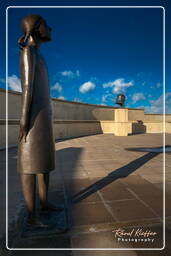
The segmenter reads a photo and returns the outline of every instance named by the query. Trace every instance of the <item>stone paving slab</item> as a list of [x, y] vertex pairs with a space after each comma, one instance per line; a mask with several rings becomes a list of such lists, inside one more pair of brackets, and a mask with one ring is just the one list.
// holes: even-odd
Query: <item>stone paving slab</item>
[[142, 204], [144, 203], [136, 199], [133, 200], [121, 201], [111, 203], [107, 203], [110, 207], [112, 210], [117, 221], [129, 221], [134, 220], [143, 219], [143, 220], [147, 218], [149, 219], [157, 217], [155, 213], [146, 205]]
[[[117, 180], [115, 182], [115, 186], [113, 186], [112, 182], [110, 183], [106, 186], [101, 189], [100, 192], [102, 196], [105, 201], [110, 201], [117, 200], [117, 201], [121, 200], [134, 199], [134, 197], [128, 190], [121, 181]], [[92, 179], [92, 183], [98, 182], [97, 181], [97, 179]]]
[[[94, 152], [95, 157], [79, 160], [79, 164], [81, 164], [91, 181], [91, 186], [87, 184], [87, 188], [84, 186], [80, 188], [80, 193], [78, 193], [78, 205], [73, 207], [77, 209], [76, 214], [73, 210], [74, 226], [70, 231], [73, 235], [75, 229], [75, 236], [81, 240], [82, 235], [87, 229], [86, 237], [89, 238], [91, 228], [96, 230], [99, 223], [105, 225], [101, 212], [106, 219], [106, 227], [107, 225], [108, 217], [106, 217], [106, 212], [115, 220], [113, 223], [119, 223], [128, 226], [136, 221], [142, 223], [142, 227], [148, 223], [150, 225], [154, 220], [159, 224], [162, 220], [163, 208], [161, 184], [163, 180], [161, 159], [162, 160], [161, 154], [153, 154], [146, 152], [133, 152], [129, 151], [125, 152], [121, 144], [117, 145], [117, 151], [113, 151], [113, 156], [111, 153], [112, 144], [112, 140], [109, 140], [103, 144], [97, 142], [97, 136], [99, 139], [102, 137], [97, 135], [95, 140], [91, 135], [88, 139], [89, 141], [86, 147], [86, 151]], [[147, 145], [146, 143], [145, 136], [143, 136], [143, 145], [153, 147], [162, 145], [160, 135], [148, 137]], [[90, 200], [91, 203], [86, 203], [88, 198], [92, 197], [92, 195], [97, 193], [101, 199], [104, 206], [95, 199]], [[85, 183], [82, 181], [83, 175], [81, 175], [75, 179], [76, 183]], [[137, 148], [141, 146], [142, 140], [141, 136], [137, 136], [136, 140], [140, 139], [140, 144], [136, 144]], [[104, 154], [96, 153], [96, 147], [100, 151], [104, 149], [106, 153]], [[100, 231], [97, 235], [101, 241], [104, 237]], [[96, 220], [94, 220], [94, 213], [90, 210], [96, 208]], [[107, 158], [107, 148], [110, 148], [109, 161]], [[131, 145], [128, 137], [126, 145], [128, 147]], [[156, 182], [156, 174], [157, 178], [158, 187], [154, 185]], [[91, 239], [91, 241], [97, 241], [96, 237]], [[123, 137], [120, 141], [124, 144]], [[167, 215], [170, 216], [169, 209]], [[74, 237], [71, 243], [74, 243]], [[116, 138], [115, 143], [119, 139]], [[90, 143], [90, 139], [92, 139], [92, 143]], [[127, 175], [123, 175], [125, 171]], [[82, 233], [78, 233], [80, 229]], [[76, 242], [78, 248], [79, 243]], [[110, 231], [104, 231], [108, 233]], [[150, 164], [152, 160], [152, 165]], [[77, 253], [73, 255], [78, 255]]]
[[[130, 242], [126, 241], [118, 241], [118, 237], [115, 237], [115, 233], [110, 231], [94, 232], [90, 234], [85, 233], [81, 235], [76, 235], [72, 237], [72, 248], [77, 247], [79, 244], [83, 248], [93, 248], [94, 241], [98, 246], [100, 248], [105, 248], [106, 244], [108, 247], [106, 248], [112, 248], [115, 250], [100, 250], [102, 251], [97, 250], [73, 251], [73, 256], [85, 256], [90, 255], [95, 256], [99, 255], [104, 256], [121, 256], [119, 255], [128, 256], [162, 256], [169, 256], [171, 250], [170, 237], [171, 233], [170, 229], [166, 228], [166, 246], [164, 250], [159, 249], [163, 247], [163, 229], [162, 225], [144, 226], [146, 229], [157, 233], [157, 236], [149, 236], [150, 240], [155, 237], [153, 242], [148, 243], [148, 249], [152, 250], [142, 250], [145, 248], [147, 248], [147, 242], [141, 241], [136, 242], [134, 241]], [[132, 231], [132, 229], [138, 230], [138, 226], [135, 227], [125, 228], [123, 229], [127, 232]], [[129, 248], [125, 251], [120, 251], [115, 248], [124, 248]], [[141, 250], [132, 250], [136, 247], [141, 249]], [[151, 248], [158, 248], [159, 250], [154, 250]], [[130, 239], [127, 235], [126, 239]], [[140, 225], [140, 229], [142, 228]]]
[[[146, 231], [150, 233], [151, 234], [156, 234], [154, 235], [149, 235], [149, 236], [145, 238], [141, 235], [142, 227], [136, 227], [123, 228], [119, 230], [122, 231], [122, 229], [125, 234], [127, 233], [129, 235], [125, 235], [121, 238], [115, 231], [114, 233], [115, 229], [109, 231], [95, 232], [80, 234], [76, 235], [72, 237], [72, 246], [76, 248], [89, 248], [94, 248], [94, 244], [96, 244], [97, 248], [162, 248], [163, 246], [163, 230], [162, 226], [147, 226], [144, 228], [144, 232]], [[166, 232], [170, 235], [170, 232], [167, 228]], [[130, 237], [129, 233], [133, 233], [132, 237]]]
[[115, 220], [112, 215], [108, 211], [102, 202], [96, 202], [94, 203], [89, 203], [75, 204], [72, 209], [73, 222], [73, 226], [88, 225], [90, 225], [98, 223], [109, 223], [115, 221]]
[[133, 192], [138, 199], [143, 201], [155, 214], [157, 216], [162, 216], [163, 212], [163, 195], [162, 191], [158, 189], [149, 182], [147, 181], [140, 177], [142, 176], [136, 176], [136, 175], [132, 177], [130, 176], [121, 181], [126, 184], [127, 187], [128, 185], [129, 190]]
[[[91, 185], [91, 182], [89, 178], [85, 178], [87, 179], [72, 179], [72, 182], [70, 179], [66, 179], [65, 178], [64, 183], [66, 190], [67, 197], [71, 199], [72, 200], [76, 199], [78, 195], [78, 193], [82, 193], [80, 192]], [[88, 197], [84, 199], [84, 203], [87, 202], [92, 202], [101, 201], [101, 199], [98, 193], [94, 193]]]
[[[100, 134], [96, 135], [83, 137], [56, 142], [56, 171], [52, 172], [50, 184], [51, 188], [50, 197], [52, 201], [57, 202], [59, 193], [65, 187], [65, 196], [70, 212], [70, 229], [65, 236], [58, 237], [58, 242], [55, 238], [50, 241], [54, 247], [58, 247], [60, 243], [69, 248], [81, 247], [85, 245], [107, 247], [112, 244], [116, 249], [116, 241], [112, 238], [111, 230], [116, 227], [123, 227], [126, 229], [142, 227], [149, 227], [153, 224], [159, 234], [158, 238], [161, 243], [162, 227], [162, 184], [163, 180], [162, 169], [162, 154], [158, 154], [143, 152], [128, 151], [127, 148], [150, 147], [157, 147], [162, 146], [163, 140], [162, 134], [146, 134], [124, 137], [116, 137], [111, 134]], [[16, 173], [17, 149], [9, 149], [9, 183], [10, 189], [9, 194], [12, 199], [9, 202], [9, 220], [12, 220], [16, 212], [16, 204], [19, 206], [23, 199], [20, 184], [19, 178]], [[171, 155], [166, 153], [166, 209], [167, 231], [167, 238], [170, 233], [171, 219], [171, 209], [170, 205], [171, 193], [170, 187], [171, 181], [171, 175], [168, 167], [171, 166]], [[119, 251], [112, 252], [100, 251], [73, 251], [71, 256], [84, 255], [121, 255]], [[145, 251], [122, 251], [122, 255], [130, 256], [136, 255], [141, 256], [146, 255], [152, 256], [165, 255], [156, 250], [156, 254]], [[4, 168], [5, 158], [5, 154], [3, 150], [1, 160], [1, 175]], [[31, 246], [41, 245], [42, 241], [35, 240]], [[167, 144], [171, 143], [171, 135], [167, 134]], [[171, 240], [167, 246], [166, 254], [170, 249]], [[62, 251], [60, 255], [71, 255], [67, 250], [65, 254]], [[135, 244], [129, 243], [129, 247], [135, 248]], [[12, 255], [23, 255], [16, 252]], [[123, 243], [120, 247], [126, 247]], [[160, 248], [159, 242], [156, 242]]]

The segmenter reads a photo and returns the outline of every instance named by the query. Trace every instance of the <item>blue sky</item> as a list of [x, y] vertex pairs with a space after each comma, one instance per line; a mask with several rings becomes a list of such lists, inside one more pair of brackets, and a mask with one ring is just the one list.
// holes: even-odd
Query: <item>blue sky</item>
[[[41, 45], [41, 52], [47, 62], [49, 74], [51, 91], [51, 96], [72, 101], [79, 101], [87, 103], [115, 106], [115, 101], [117, 93], [125, 93], [127, 97], [126, 103], [126, 107], [145, 108], [146, 112], [153, 113], [162, 113], [163, 77], [163, 10], [160, 8], [110, 8], [103, 9], [97, 8], [53, 8], [48, 9], [36, 8], [11, 8], [9, 11], [9, 42], [8, 46], [9, 58], [8, 64], [9, 74], [9, 89], [14, 90], [20, 90], [19, 69], [19, 58], [18, 39], [22, 34], [20, 28], [20, 21], [26, 15], [35, 13], [43, 16], [52, 29], [52, 41]], [[171, 113], [171, 90], [166, 86], [166, 111]], [[0, 87], [5, 87], [4, 79], [5, 75], [2, 72], [0, 79]]]

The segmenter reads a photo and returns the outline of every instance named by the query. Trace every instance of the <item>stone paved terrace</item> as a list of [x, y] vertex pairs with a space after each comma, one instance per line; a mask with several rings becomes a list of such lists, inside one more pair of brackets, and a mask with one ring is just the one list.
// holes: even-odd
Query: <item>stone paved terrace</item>
[[[159, 248], [163, 247], [162, 241], [163, 233], [162, 217], [163, 211], [163, 153], [137, 152], [132, 148], [149, 147], [158, 147], [162, 146], [163, 140], [162, 134], [144, 134], [125, 137], [116, 137], [111, 134], [101, 134], [71, 139], [56, 142], [56, 170], [51, 175], [50, 197], [52, 201], [57, 202], [59, 193], [63, 193], [63, 185], [65, 189], [64, 193], [66, 202], [69, 209], [69, 220], [70, 228], [68, 232], [63, 235], [42, 239], [26, 240], [24, 243], [20, 242], [17, 246], [22, 248], [24, 247], [39, 248], [58, 248], [62, 247], [69, 248], [144, 248]], [[13, 251], [10, 255], [66, 255], [79, 256], [100, 255], [147, 256], [170, 255], [171, 251], [171, 209], [170, 205], [171, 197], [171, 176], [170, 172], [171, 162], [171, 157], [170, 153], [166, 153], [166, 249], [163, 251], [147, 251], [143, 250], [135, 251], [96, 251], [82, 251], [78, 250], [68, 251], [51, 251], [46, 252], [26, 251], [22, 254], [22, 251]], [[13, 148], [9, 150], [9, 223], [16, 219], [16, 212], [19, 212], [22, 200], [22, 196], [20, 182], [16, 172], [17, 149]], [[140, 228], [144, 230], [150, 230], [157, 233], [153, 242], [118, 242], [112, 229], [123, 228], [127, 231]], [[5, 162], [5, 152], [1, 150], [1, 177]], [[171, 146], [171, 135], [166, 134], [166, 144]], [[4, 180], [4, 175], [1, 179], [1, 187]], [[1, 228], [5, 224], [1, 222]]]

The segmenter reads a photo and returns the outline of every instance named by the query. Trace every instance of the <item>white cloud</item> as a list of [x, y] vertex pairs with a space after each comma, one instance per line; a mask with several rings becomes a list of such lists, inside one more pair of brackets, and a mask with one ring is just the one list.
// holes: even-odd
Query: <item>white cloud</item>
[[134, 93], [132, 97], [132, 102], [133, 104], [141, 100], [145, 100], [145, 97], [143, 93]]
[[158, 82], [156, 85], [157, 88], [159, 88], [163, 85], [162, 84]]
[[9, 76], [8, 79], [8, 84], [11, 89], [15, 91], [21, 92], [22, 91], [21, 87], [21, 83], [19, 78], [15, 75], [11, 75], [13, 76]]
[[159, 88], [163, 87], [162, 86], [162, 84], [158, 82], [158, 84], [157, 82], [155, 86], [150, 86], [151, 89], [156, 89], [156, 87]]
[[51, 89], [52, 90], [57, 90], [60, 94], [62, 91], [62, 87], [57, 81], [55, 84]]
[[107, 105], [107, 104], [109, 101], [113, 103], [114, 101], [115, 103], [115, 98], [112, 93], [109, 93], [109, 91], [106, 91], [106, 94], [102, 95], [101, 102], [102, 105]]
[[[163, 111], [163, 95], [162, 95], [156, 100], [151, 100], [150, 102], [151, 104], [152, 105], [145, 108], [147, 112], [152, 113], [161, 113], [162, 115]], [[165, 94], [165, 110], [166, 110], [165, 112], [169, 114], [170, 112], [171, 114], [171, 92], [169, 92]]]
[[72, 100], [75, 102], [82, 102], [82, 99], [76, 97]]
[[105, 104], [107, 99], [107, 95], [103, 95], [102, 98], [102, 104]]
[[92, 82], [91, 81], [87, 81], [89, 82], [86, 82], [80, 86], [79, 91], [82, 93], [86, 93], [91, 90], [94, 90], [96, 85]]
[[61, 76], [69, 77], [69, 78], [73, 77], [73, 74], [75, 74], [71, 71], [64, 71], [60, 73], [63, 75]]
[[59, 96], [58, 99], [65, 100], [67, 99], [63, 96]]
[[126, 91], [127, 88], [133, 86], [134, 84], [134, 82], [133, 81], [127, 82], [125, 82], [125, 79], [121, 78], [117, 79], [113, 81], [111, 81], [107, 83], [105, 83], [103, 84], [103, 88], [113, 87], [111, 88], [113, 88], [112, 92], [115, 93], [119, 93], [123, 92], [122, 93]]
[[61, 75], [68, 78], [72, 79], [76, 77], [79, 77], [80, 75], [80, 74], [79, 70], [76, 70], [76, 72], [74, 72], [70, 70], [66, 71], [68, 70], [61, 72]]

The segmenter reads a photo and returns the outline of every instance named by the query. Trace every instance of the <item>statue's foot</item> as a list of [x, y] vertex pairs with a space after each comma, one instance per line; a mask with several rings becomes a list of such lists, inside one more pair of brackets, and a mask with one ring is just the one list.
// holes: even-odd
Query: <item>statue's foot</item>
[[64, 210], [64, 206], [62, 205], [55, 205], [51, 203], [48, 202], [45, 206], [40, 207], [39, 211], [41, 212], [39, 213], [46, 213], [50, 211], [63, 211]]
[[[26, 238], [42, 236], [46, 236], [52, 229], [52, 224], [48, 219], [43, 221], [38, 219], [32, 219], [26, 218], [23, 224], [22, 230], [21, 233], [21, 237]], [[55, 230], [57, 231], [56, 232], [61, 233], [63, 232], [59, 230]]]
[[35, 220], [28, 220], [26, 224], [27, 224], [28, 228], [47, 228], [48, 226], [48, 225], [37, 219], [33, 219]]

